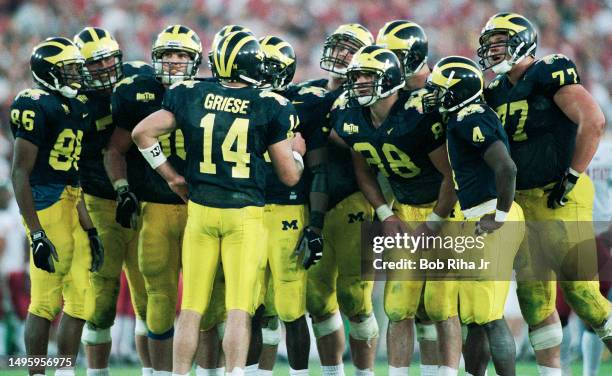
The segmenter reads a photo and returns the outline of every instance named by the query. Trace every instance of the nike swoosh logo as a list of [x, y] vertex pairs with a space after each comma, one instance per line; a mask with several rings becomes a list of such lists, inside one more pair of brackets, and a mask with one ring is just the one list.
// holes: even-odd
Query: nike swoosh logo
[[90, 114], [86, 113], [81, 115], [83, 116], [82, 117], [84, 118], [88, 116]]
[[392, 132], [394, 128], [392, 128], [388, 130], [387, 133], [388, 135]]
[[43, 244], [42, 243], [38, 243], [35, 250], [34, 249], [34, 253], [37, 253], [42, 246], [43, 248]]
[[301, 104], [305, 102], [301, 101], [293, 101], [290, 103], [295, 104]]

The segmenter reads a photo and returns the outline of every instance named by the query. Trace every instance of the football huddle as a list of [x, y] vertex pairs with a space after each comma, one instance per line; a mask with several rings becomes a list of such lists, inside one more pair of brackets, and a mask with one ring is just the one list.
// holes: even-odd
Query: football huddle
[[[343, 356], [347, 340], [356, 376], [374, 375], [377, 344], [386, 335], [388, 376], [408, 376], [416, 340], [420, 347], [420, 375], [456, 376], [464, 366], [467, 375], [484, 376], [490, 362], [498, 375], [517, 375], [515, 342], [503, 312], [514, 272], [521, 313], [527, 325], [540, 376], [561, 376], [560, 347], [564, 333], [556, 308], [557, 280], [539, 272], [540, 256], [564, 272], [558, 283], [567, 303], [612, 351], [611, 303], [600, 291], [598, 279], [576, 278], [572, 268], [589, 257], [584, 245], [594, 238], [591, 225], [595, 189], [586, 171], [606, 127], [603, 112], [580, 82], [579, 70], [569, 57], [559, 54], [535, 58], [538, 39], [535, 26], [517, 13], [499, 13], [491, 16], [480, 32], [476, 62], [461, 55], [429, 61], [427, 31], [411, 20], [389, 20], [375, 35], [357, 23], [339, 25], [323, 42], [320, 77], [294, 83], [297, 61], [293, 46], [279, 34], [258, 36], [242, 25], [226, 25], [216, 33], [207, 53], [195, 31], [184, 25], [169, 25], [158, 34], [151, 48], [151, 63], [124, 60], [119, 44], [107, 29], [87, 26], [72, 38], [50, 37], [33, 48], [30, 65], [34, 86], [17, 94], [9, 110], [14, 143], [12, 183], [30, 245], [31, 300], [25, 326], [25, 344], [28, 357], [46, 357], [51, 324], [62, 311], [57, 333], [58, 357], [74, 358], [83, 345], [89, 376], [112, 375], [109, 362], [122, 270], [126, 275], [136, 318], [135, 343], [143, 376], [272, 375], [279, 343], [285, 339], [290, 375], [308, 375], [312, 329], [323, 376], [345, 375]], [[404, 278], [391, 269], [385, 276], [383, 306], [390, 325], [382, 334], [373, 311], [374, 280], [363, 274], [362, 250], [371, 249], [365, 225], [373, 223], [384, 236], [479, 237], [480, 255], [490, 261], [494, 275]], [[387, 264], [401, 261], [402, 253], [389, 249], [382, 256]], [[74, 363], [55, 369], [55, 376], [75, 376]], [[45, 364], [30, 364], [29, 375], [45, 375]], [[553, 223], [555, 231], [542, 231], [541, 222]], [[487, 84], [484, 73], [490, 70], [496, 77]], [[415, 255], [425, 255], [428, 247], [422, 245]]]

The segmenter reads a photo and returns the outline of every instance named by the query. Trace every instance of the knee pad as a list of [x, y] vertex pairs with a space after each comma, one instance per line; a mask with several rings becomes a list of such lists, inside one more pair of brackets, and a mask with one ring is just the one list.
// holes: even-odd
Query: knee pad
[[148, 294], [147, 315], [147, 326], [150, 332], [158, 334], [167, 332], [171, 328], [173, 327], [174, 322], [176, 301], [163, 294], [156, 293]]
[[416, 333], [417, 341], [421, 342], [422, 341], [437, 341], [438, 337], [437, 334], [437, 330], [434, 324], [426, 324], [416, 323]]
[[111, 343], [111, 332], [110, 328], [102, 329], [96, 328], [86, 323], [83, 328], [81, 339], [81, 342], [85, 345], [96, 345], [106, 343]]
[[172, 338], [174, 334], [174, 327], [172, 327], [168, 330], [160, 334], [155, 333], [149, 330], [147, 334], [147, 337], [151, 339], [158, 340], [166, 340]]
[[612, 315], [610, 315], [605, 322], [604, 325], [598, 328], [593, 327], [593, 329], [600, 339], [605, 340], [612, 338]]
[[135, 336], [147, 336], [148, 332], [147, 324], [144, 320], [137, 318], [136, 319], [135, 324], [135, 328], [134, 330]]
[[219, 340], [223, 340], [224, 336], [225, 326], [225, 321], [221, 322], [216, 325], [217, 333]]
[[366, 341], [379, 337], [379, 330], [377, 322], [375, 316], [371, 314], [362, 321], [357, 323], [351, 321], [350, 334], [351, 337], [357, 340], [361, 340]]
[[273, 317], [269, 319], [269, 320], [266, 326], [262, 328], [262, 341], [264, 345], [274, 346], [279, 344], [281, 339], [281, 330], [279, 321], [278, 317]]
[[318, 322], [313, 323], [313, 330], [316, 338], [320, 338], [330, 334], [338, 330], [343, 327], [342, 319], [340, 313], [337, 311], [331, 315], [328, 319]]
[[562, 341], [563, 337], [563, 331], [560, 323], [553, 323], [555, 324], [550, 324], [537, 329], [530, 332], [529, 337], [531, 343], [534, 350], [542, 350], [554, 347], [560, 345]]

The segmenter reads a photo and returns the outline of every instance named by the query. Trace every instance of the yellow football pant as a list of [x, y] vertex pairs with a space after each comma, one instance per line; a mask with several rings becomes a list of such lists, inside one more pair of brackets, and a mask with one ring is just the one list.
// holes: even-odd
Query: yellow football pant
[[[86, 309], [92, 305], [88, 302], [93, 299], [89, 278], [91, 263], [91, 254], [87, 234], [80, 226], [76, 207], [81, 195], [81, 188], [66, 186], [58, 201], [51, 206], [37, 212], [42, 227], [50, 241], [54, 244], [58, 255], [59, 261], [54, 260], [55, 272], [51, 273], [38, 268], [34, 264], [32, 253], [30, 250], [31, 301], [27, 312], [43, 318], [52, 321], [62, 308], [62, 296], [64, 301], [63, 311], [70, 316], [80, 319], [87, 320], [92, 313]], [[28, 239], [30, 239], [30, 230], [25, 226]]]
[[[592, 213], [594, 198], [594, 190], [592, 182], [586, 174], [582, 174], [573, 190], [568, 195], [568, 202], [564, 207], [550, 210], [547, 206], [548, 191], [554, 184], [546, 187], [517, 191], [516, 200], [523, 208], [527, 221], [527, 237], [517, 256], [517, 293], [523, 316], [529, 325], [538, 325], [555, 311], [556, 291], [554, 278], [549, 275], [537, 281], [539, 275], [532, 270], [534, 257], [544, 254], [550, 260], [559, 262], [564, 266], [580, 265], [586, 270], [596, 268], [597, 261], [592, 222]], [[600, 326], [610, 313], [610, 302], [599, 292], [599, 282], [595, 280], [573, 280], [559, 281], [567, 302], [580, 318], [592, 326]]]
[[90, 308], [93, 313], [89, 321], [98, 328], [103, 329], [110, 328], [114, 321], [116, 313], [116, 305], [120, 287], [120, 274], [123, 266], [125, 269], [132, 302], [136, 316], [143, 321], [146, 317], [146, 310], [147, 300], [143, 277], [138, 268], [138, 256], [137, 251], [138, 231], [124, 228], [115, 221], [116, 201], [105, 199], [90, 195], [84, 193], [84, 199], [88, 212], [104, 246], [105, 255], [103, 264], [99, 271], [91, 274], [91, 279], [94, 298], [92, 302], [94, 306]]
[[188, 205], [188, 216], [182, 253], [184, 286], [183, 292], [182, 309], [195, 311], [201, 314], [207, 310], [210, 304], [217, 267], [221, 261], [225, 277], [225, 301], [227, 310], [238, 309], [253, 314], [260, 299], [263, 271], [266, 259], [266, 234], [263, 217], [263, 207], [225, 208], [217, 208], [200, 205], [190, 201]]

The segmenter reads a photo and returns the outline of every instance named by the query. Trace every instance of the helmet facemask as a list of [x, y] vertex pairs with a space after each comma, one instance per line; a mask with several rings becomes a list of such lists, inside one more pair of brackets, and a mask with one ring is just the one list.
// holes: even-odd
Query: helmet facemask
[[[483, 70], [492, 69], [495, 74], [503, 74], [509, 72], [513, 66], [519, 63], [526, 57], [535, 53], [536, 44], [534, 43], [525, 50], [527, 42], [522, 39], [519, 35], [510, 30], [492, 29], [482, 34], [479, 40], [480, 46], [476, 52], [480, 58], [479, 63]], [[496, 37], [497, 40], [490, 42], [491, 39]], [[497, 48], [500, 52], [492, 52]]]
[[[85, 88], [93, 90], [111, 90], [117, 82], [118, 82], [123, 78], [122, 61], [122, 56], [121, 52], [117, 51], [115, 53], [88, 61], [85, 64], [86, 67], [84, 80]], [[104, 61], [108, 61], [108, 59], [112, 59], [112, 65], [104, 66], [105, 65]], [[101, 67], [95, 67], [92, 65], [98, 65]]]
[[[359, 106], [371, 106], [381, 99], [388, 97], [400, 89], [404, 84], [403, 80], [400, 85], [394, 87], [390, 87], [391, 83], [384, 71], [371, 68], [358, 68], [360, 69], [349, 70], [346, 75], [347, 79], [345, 86], [348, 93], [349, 99], [348, 107]], [[372, 80], [365, 82], [358, 82], [359, 76], [365, 74], [372, 76]]]
[[87, 75], [85, 72], [84, 63], [83, 59], [72, 59], [55, 63], [48, 73], [49, 77], [53, 80], [52, 83], [48, 82], [37, 76], [35, 72], [32, 72], [33, 76], [38, 83], [47, 88], [58, 92], [65, 97], [69, 98], [73, 98], [77, 96], [78, 92], [83, 86], [83, 77]]
[[398, 57], [402, 65], [403, 70], [405, 79], [408, 79], [417, 74], [423, 67], [427, 61], [427, 57], [423, 58], [419, 56], [414, 52], [403, 50], [399, 51], [394, 51]]
[[353, 56], [363, 44], [356, 39], [356, 38], [344, 35], [333, 35], [328, 37], [324, 45], [320, 66], [322, 69], [330, 72], [334, 78], [345, 78], [347, 70]]
[[263, 71], [264, 81], [271, 86], [272, 90], [283, 90], [287, 87], [290, 82], [288, 82], [289, 75], [288, 71], [289, 67], [275, 59], [266, 57], [264, 60], [264, 67]]
[[[190, 51], [186, 51], [182, 49], [176, 49], [166, 48], [164, 49], [158, 49], [153, 51], [153, 64], [156, 77], [165, 85], [170, 85], [185, 80], [190, 79], [196, 75], [199, 63], [197, 60], [197, 54]], [[166, 53], [185, 53], [189, 57], [187, 61], [178, 61], [176, 58], [168, 60], [163, 58]]]

